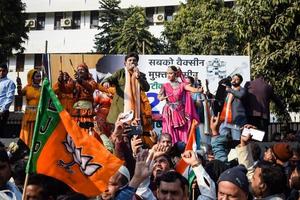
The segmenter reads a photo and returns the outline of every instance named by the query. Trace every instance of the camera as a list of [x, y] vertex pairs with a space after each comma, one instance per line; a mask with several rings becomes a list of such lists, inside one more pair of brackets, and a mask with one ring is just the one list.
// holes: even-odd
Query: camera
[[142, 126], [140, 125], [135, 126], [137, 125], [130, 125], [130, 131], [128, 132], [128, 136], [138, 135], [142, 135], [143, 131]]

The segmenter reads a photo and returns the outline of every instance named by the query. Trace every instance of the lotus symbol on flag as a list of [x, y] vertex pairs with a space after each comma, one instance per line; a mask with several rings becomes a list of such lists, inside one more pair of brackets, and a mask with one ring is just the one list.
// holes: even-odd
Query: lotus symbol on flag
[[58, 165], [64, 168], [70, 173], [74, 173], [74, 172], [71, 168], [74, 164], [78, 164], [81, 171], [84, 175], [88, 176], [92, 176], [98, 169], [102, 167], [100, 164], [92, 163], [89, 162], [94, 158], [91, 156], [87, 155], [83, 155], [81, 154], [82, 148], [76, 148], [76, 147], [72, 139], [68, 133], [66, 139], [63, 143], [65, 146], [67, 151], [72, 154], [73, 159], [71, 162], [67, 163], [62, 160], [60, 160], [58, 161]]

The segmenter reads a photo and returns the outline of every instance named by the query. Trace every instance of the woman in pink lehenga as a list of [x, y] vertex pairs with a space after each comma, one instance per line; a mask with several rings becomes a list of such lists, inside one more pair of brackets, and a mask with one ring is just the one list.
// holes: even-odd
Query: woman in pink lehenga
[[179, 82], [177, 79], [178, 75], [182, 77], [179, 70], [174, 66], [170, 66], [167, 70], [167, 77], [170, 82], [163, 84], [161, 89], [158, 95], [158, 99], [161, 101], [166, 100], [166, 103], [163, 109], [162, 114], [162, 133], [168, 133], [172, 136], [172, 140], [173, 144], [179, 141], [187, 142], [188, 134], [191, 123], [193, 118], [197, 119], [195, 109], [190, 95], [187, 91], [194, 92], [192, 93], [199, 92], [203, 92], [203, 88], [195, 88], [184, 82]]

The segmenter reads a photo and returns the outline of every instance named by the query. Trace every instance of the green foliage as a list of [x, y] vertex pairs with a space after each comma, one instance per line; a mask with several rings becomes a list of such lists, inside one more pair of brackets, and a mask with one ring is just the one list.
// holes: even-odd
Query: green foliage
[[249, 42], [251, 47], [251, 53], [252, 75], [262, 75], [267, 78], [275, 88], [276, 92], [281, 96], [286, 104], [288, 104], [290, 111], [300, 111], [300, 65], [299, 67], [300, 59], [300, 27], [299, 23], [300, 19], [300, 4], [299, 0], [274, 0], [270, 1], [258, 0], [254, 1], [250, 0], [237, 0], [236, 7], [237, 17], [236, 21], [238, 33], [241, 41], [244, 41], [244, 51], [246, 48], [246, 43]]
[[24, 49], [21, 45], [28, 37], [26, 33], [29, 30], [25, 26], [26, 15], [24, 13], [24, 4], [19, 0], [0, 0], [0, 56], [0, 62], [6, 62], [9, 56], [12, 55], [12, 50], [22, 51]]
[[165, 30], [162, 35], [168, 40], [167, 52], [174, 54], [178, 53], [183, 54], [202, 54], [209, 55], [214, 54], [229, 55], [238, 53], [239, 43], [235, 33], [234, 23], [234, 13], [233, 9], [224, 6], [222, 1], [211, 0], [207, 1], [203, 0], [190, 0], [186, 4], [182, 4], [175, 17], [174, 21], [168, 22], [165, 23]]
[[97, 51], [97, 52], [105, 54], [114, 53], [113, 49], [116, 45], [114, 38], [118, 37], [121, 34], [117, 31], [113, 31], [119, 29], [119, 27], [122, 27], [123, 23], [123, 19], [125, 14], [121, 9], [119, 6], [120, 2], [120, 0], [101, 0], [99, 1], [100, 5], [100, 8], [99, 21], [101, 25], [97, 29], [101, 31], [95, 36], [95, 47]]
[[168, 53], [177, 54], [198, 54], [209, 55], [213, 54], [230, 55], [234, 55], [238, 54], [243, 55], [250, 53], [252, 76], [261, 75], [268, 79], [275, 88], [276, 93], [283, 97], [284, 102], [289, 106], [290, 111], [300, 111], [300, 68], [299, 64], [300, 60], [300, 0], [236, 0], [233, 8], [226, 7], [222, 1], [214, 0], [188, 0], [186, 4], [181, 5], [173, 21], [165, 23], [165, 30], [163, 34], [167, 42], [167, 49]]
[[101, 53], [110, 54], [122, 54], [134, 51], [134, 52], [143, 53], [143, 51], [148, 54], [158, 53], [161, 48], [159, 40], [152, 35], [148, 30], [147, 20], [144, 9], [139, 7], [132, 7], [125, 11], [122, 11], [119, 6], [120, 0], [101, 0], [100, 3], [101, 4], [100, 9], [101, 14], [100, 17], [101, 26], [99, 26], [100, 33], [96, 35], [95, 43], [97, 51]]
[[142, 54], [142, 53], [149, 54], [158, 53], [159, 44], [159, 40], [154, 37], [148, 30], [147, 20], [144, 9], [139, 7], [133, 7], [128, 9], [127, 13], [127, 19], [124, 20], [123, 26], [120, 32], [120, 36], [116, 38], [117, 44], [114, 49], [115, 52], [123, 54], [129, 52], [136, 52]]

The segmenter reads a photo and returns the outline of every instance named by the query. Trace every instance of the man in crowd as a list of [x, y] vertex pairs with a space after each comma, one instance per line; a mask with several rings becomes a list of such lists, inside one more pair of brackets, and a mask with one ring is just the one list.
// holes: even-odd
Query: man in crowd
[[256, 198], [261, 199], [272, 199], [281, 200], [285, 199], [283, 195], [284, 192], [286, 188], [286, 177], [281, 166], [267, 162], [262, 162], [258, 163], [255, 169], [251, 182], [252, 195]]
[[21, 193], [15, 184], [9, 181], [12, 176], [12, 174], [11, 167], [9, 162], [9, 158], [6, 151], [3, 147], [0, 147], [0, 199], [11, 200], [20, 200], [22, 199], [22, 195]]
[[[245, 84], [245, 89], [247, 90], [246, 107], [248, 118], [249, 123], [257, 127], [258, 129], [263, 130], [267, 133], [268, 131], [270, 112], [269, 105], [272, 100], [283, 114], [284, 112], [286, 120], [290, 120], [289, 114], [288, 114], [284, 105], [280, 99], [275, 93], [273, 87], [266, 82], [262, 76], [258, 76], [257, 78]], [[264, 135], [264, 141], [268, 140], [267, 139], [267, 134]]]
[[177, 200], [187, 200], [189, 199], [188, 190], [188, 181], [180, 174], [174, 171], [169, 171], [164, 174], [158, 178], [157, 183], [157, 199], [160, 200], [170, 200], [168, 199]]
[[243, 78], [240, 74], [236, 74], [232, 76], [232, 80], [231, 83], [232, 87], [226, 86], [227, 96], [220, 116], [220, 120], [223, 122], [220, 127], [220, 135], [227, 135], [231, 134], [233, 140], [239, 140], [240, 138], [240, 127], [241, 127], [246, 124], [247, 119], [246, 116], [246, 112], [242, 101], [246, 94], [246, 91], [241, 85]]
[[[127, 102], [124, 103], [124, 99], [130, 101], [137, 97], [133, 97], [131, 89], [134, 87], [132, 85], [130, 88], [130, 84], [132, 77], [135, 77], [140, 85], [140, 89], [145, 92], [149, 91], [150, 87], [146, 79], [145, 74], [140, 72], [137, 66], [139, 59], [138, 54], [134, 53], [130, 53], [125, 57], [125, 61], [124, 63], [125, 67], [119, 70], [103, 81], [103, 86], [108, 88], [112, 85], [114, 85], [116, 89], [116, 94], [114, 95], [112, 105], [110, 109], [109, 113], [107, 117], [107, 122], [114, 124], [117, 119], [118, 115], [123, 112], [127, 112], [127, 106], [129, 106]], [[135, 113], [135, 116], [141, 114], [139, 113]], [[125, 85], [128, 84], [128, 87]], [[141, 91], [136, 91], [139, 92]]]
[[218, 200], [236, 199], [241, 200], [246, 200], [248, 199], [249, 189], [249, 183], [246, 174], [247, 170], [244, 166], [240, 165], [235, 167], [234, 167], [227, 170], [222, 173], [219, 178], [218, 183]]
[[166, 133], [162, 133], [159, 138], [158, 143], [159, 144], [166, 147], [170, 148], [172, 145], [172, 138], [170, 134]]
[[1, 132], [0, 134], [0, 138], [3, 137], [3, 133], [5, 133], [5, 131], [7, 124], [6, 124], [9, 114], [9, 108], [13, 101], [14, 97], [15, 89], [16, 87], [13, 81], [7, 78], [8, 70], [7, 64], [3, 63], [1, 64], [0, 65], [0, 128]]

